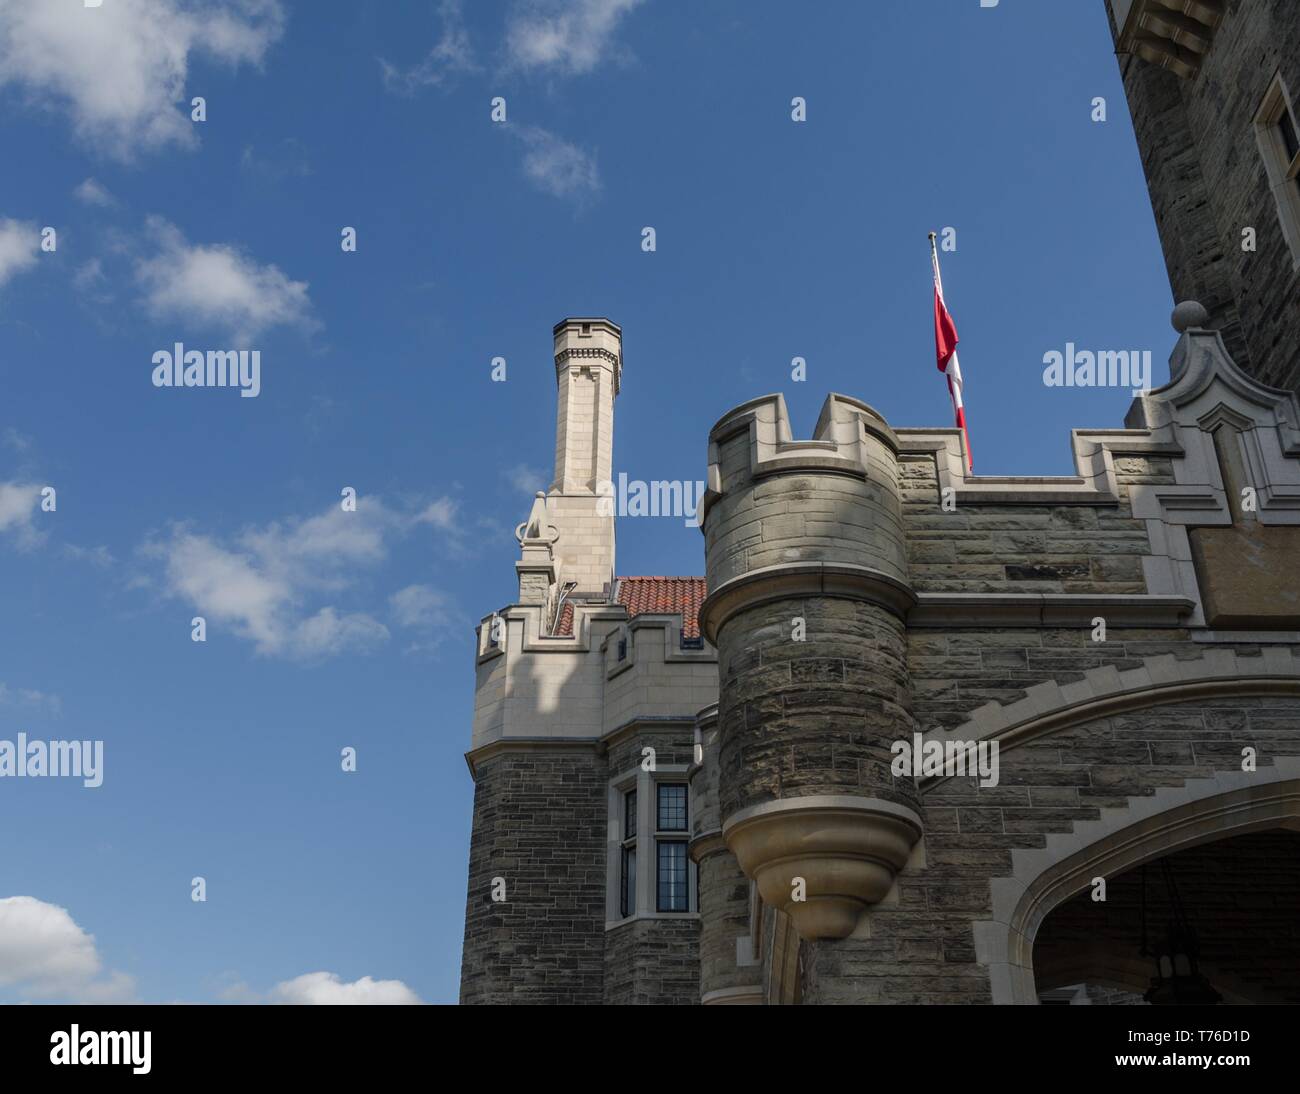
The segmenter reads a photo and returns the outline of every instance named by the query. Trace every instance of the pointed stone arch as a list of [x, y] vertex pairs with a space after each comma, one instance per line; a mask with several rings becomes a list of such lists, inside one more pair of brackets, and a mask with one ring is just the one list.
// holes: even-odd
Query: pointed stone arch
[[1158, 788], [1153, 795], [1129, 798], [1126, 807], [1103, 810], [1099, 819], [1077, 823], [1071, 832], [1048, 835], [1042, 849], [1016, 849], [1012, 854], [1012, 874], [991, 880], [992, 918], [973, 923], [977, 963], [988, 967], [993, 1003], [1037, 1003], [1032, 957], [1035, 934], [1049, 912], [1088, 887], [1095, 876], [1114, 876], [1168, 854], [1235, 835], [1281, 828], [1300, 832], [1300, 757], [1286, 756], [1254, 772], [1228, 771], [1186, 781], [1182, 786]]
[[[1266, 646], [1258, 656], [1246, 656], [1233, 649], [1208, 649], [1201, 657], [1179, 660], [1171, 654], [1143, 658], [1143, 666], [1121, 672], [1109, 665], [1087, 670], [1081, 680], [1063, 685], [1051, 680], [1028, 688], [1024, 699], [1010, 704], [989, 703], [974, 710], [967, 721], [951, 729], [934, 729], [925, 734], [926, 740], [998, 740], [1002, 752], [1078, 723], [1146, 707], [1233, 696], [1300, 696], [1300, 659], [1288, 646]], [[923, 792], [943, 781], [943, 776], [921, 781]]]

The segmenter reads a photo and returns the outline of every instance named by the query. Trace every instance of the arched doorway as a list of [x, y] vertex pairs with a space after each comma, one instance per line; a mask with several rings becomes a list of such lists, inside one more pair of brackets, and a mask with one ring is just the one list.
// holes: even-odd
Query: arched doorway
[[1152, 1001], [1212, 1001], [1215, 994], [1225, 1003], [1300, 1003], [1300, 832], [1279, 828], [1235, 835], [1168, 853], [1106, 880], [1103, 901], [1100, 886], [1092, 886], [1053, 908], [1039, 926], [1032, 953], [1035, 984], [1040, 1001], [1057, 1002], [1068, 988], [1074, 990], [1069, 1002], [1141, 1003], [1158, 973], [1157, 957], [1187, 951], [1189, 961], [1176, 977], [1168, 975]]
[[[1227, 1002], [1280, 1001], [1277, 992], [1300, 1001], [1300, 805], [1300, 760], [1280, 756], [1275, 766], [1252, 772], [1225, 772], [1130, 801], [1126, 808], [1105, 810], [1100, 820], [1077, 825], [1073, 834], [1050, 837], [1047, 848], [1015, 853], [1015, 874], [992, 881], [994, 919], [974, 924], [977, 959], [988, 967], [994, 1003], [1039, 1003], [1036, 975], [1041, 957], [1044, 994], [1080, 984], [1140, 994], [1150, 985], [1155, 963], [1140, 954], [1140, 867], [1147, 865], [1149, 931], [1163, 939], [1168, 903], [1160, 860], [1168, 860], [1180, 893], [1185, 879], [1188, 898], [1211, 903], [1226, 920], [1235, 914], [1249, 936], [1233, 942], [1217, 937], [1206, 972], [1218, 977], [1215, 987]], [[1106, 916], [1086, 908], [1097, 877], [1107, 879]], [[1101, 931], [1098, 946], [1080, 942], [1080, 931]], [[1270, 969], [1265, 984], [1256, 975], [1260, 967]], [[1279, 974], [1278, 962], [1289, 962], [1285, 976]], [[1202, 908], [1196, 922], [1207, 920]]]

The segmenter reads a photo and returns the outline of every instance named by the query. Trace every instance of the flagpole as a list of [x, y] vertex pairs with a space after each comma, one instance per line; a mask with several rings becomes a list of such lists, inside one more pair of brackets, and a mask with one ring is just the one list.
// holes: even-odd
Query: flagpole
[[[962, 435], [967, 475], [971, 472], [971, 459], [969, 439], [964, 416], [959, 379], [956, 396], [956, 423]], [[937, 233], [930, 231], [928, 237], [931, 246], [932, 266], [937, 291], [946, 313], [946, 302], [943, 288], [942, 277], [937, 250]], [[960, 377], [960, 366], [956, 347], [954, 346], [951, 356], [958, 377]], [[951, 395], [953, 388], [952, 376], [948, 375], [948, 381]]]

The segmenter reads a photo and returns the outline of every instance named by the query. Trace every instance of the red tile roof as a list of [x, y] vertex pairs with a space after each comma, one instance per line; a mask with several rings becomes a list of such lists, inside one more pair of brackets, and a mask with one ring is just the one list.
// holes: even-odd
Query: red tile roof
[[631, 617], [647, 614], [678, 615], [682, 617], [682, 635], [686, 639], [699, 637], [698, 616], [699, 608], [707, 592], [705, 579], [700, 577], [635, 576], [617, 579], [617, 602], [627, 608]]
[[[676, 615], [682, 617], [682, 637], [686, 639], [699, 638], [698, 614], [700, 605], [707, 592], [705, 579], [695, 577], [635, 576], [617, 578], [617, 603], [626, 607], [631, 618], [644, 614]], [[572, 601], [566, 601], [562, 607], [555, 633], [555, 637], [573, 637], [574, 608]]]

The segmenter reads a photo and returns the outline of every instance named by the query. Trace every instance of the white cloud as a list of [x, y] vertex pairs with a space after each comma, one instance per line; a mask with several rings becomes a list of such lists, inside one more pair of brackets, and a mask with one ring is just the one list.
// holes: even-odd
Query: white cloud
[[404, 627], [433, 628], [447, 627], [451, 622], [447, 597], [442, 593], [428, 585], [415, 584], [406, 587], [391, 596], [390, 601], [397, 622]]
[[383, 536], [393, 520], [378, 500], [373, 499], [353, 514], [334, 508], [315, 518], [244, 531], [231, 546], [177, 525], [167, 538], [146, 543], [145, 555], [163, 560], [166, 592], [187, 602], [211, 624], [227, 624], [241, 637], [253, 642], [260, 654], [310, 658], [372, 647], [387, 640], [388, 629], [364, 612], [341, 612], [330, 604], [312, 610], [303, 604], [315, 594], [343, 591], [355, 581], [355, 567], [384, 558]]
[[63, 547], [63, 553], [66, 557], [79, 561], [87, 562], [98, 569], [106, 569], [115, 564], [116, 560], [106, 545], [99, 545], [92, 548], [88, 548], [66, 543]]
[[548, 71], [563, 75], [580, 75], [592, 71], [604, 62], [620, 58], [621, 54], [611, 40], [622, 18], [638, 6], [643, 0], [520, 0], [507, 18], [506, 48], [509, 61], [513, 67], [527, 71]]
[[375, 980], [366, 975], [353, 982], [343, 982], [337, 974], [328, 972], [314, 972], [275, 985], [271, 993], [272, 1000], [279, 1003], [305, 1005], [421, 1005], [423, 1000], [400, 980]]
[[305, 178], [311, 176], [313, 172], [306, 145], [296, 137], [288, 137], [270, 146], [269, 150], [259, 151], [251, 144], [244, 147], [240, 161], [241, 170], [264, 181], [277, 183], [291, 177]]
[[457, 506], [455, 500], [445, 497], [434, 500], [422, 509], [414, 518], [414, 522], [418, 524], [429, 524], [444, 531], [452, 531], [458, 527], [457, 516]]
[[542, 190], [558, 198], [580, 198], [597, 193], [601, 190], [601, 181], [594, 157], [577, 146], [540, 127], [510, 125], [509, 129], [525, 146], [523, 169], [526, 176]]
[[31, 438], [21, 433], [12, 426], [6, 428], [0, 436], [0, 440], [7, 446], [19, 452], [23, 452], [31, 448]]
[[34, 265], [37, 261], [40, 235], [39, 229], [35, 224], [0, 217], [0, 287], [17, 274]]
[[302, 656], [313, 657], [331, 655], [350, 649], [367, 649], [381, 644], [389, 639], [389, 631], [383, 624], [363, 613], [349, 613], [341, 615], [332, 607], [325, 607], [297, 624], [292, 637], [292, 645]]
[[105, 973], [93, 937], [76, 924], [66, 909], [28, 896], [0, 898], [0, 988], [15, 992], [19, 999], [64, 999], [75, 1002], [101, 1002], [129, 1000], [133, 994], [132, 978], [120, 973]]
[[502, 474], [513, 489], [521, 493], [526, 493], [531, 496], [546, 489], [547, 484], [545, 472], [540, 468], [536, 468], [525, 464], [519, 464], [503, 470]]
[[[264, 655], [308, 659], [375, 647], [389, 640], [389, 630], [368, 612], [346, 610], [322, 600], [352, 593], [365, 571], [387, 559], [389, 541], [427, 523], [446, 531], [453, 526], [454, 503], [442, 498], [416, 510], [393, 511], [378, 497], [362, 497], [355, 512], [345, 512], [338, 504], [315, 516], [248, 528], [226, 542], [179, 524], [142, 546], [144, 557], [161, 562], [164, 594], [183, 600], [208, 621], [210, 641], [214, 623], [228, 627]], [[393, 606], [401, 619], [418, 609], [412, 594]]]
[[0, 534], [8, 533], [15, 536], [20, 549], [26, 550], [38, 545], [45, 537], [36, 528], [33, 521], [38, 508], [41, 485], [0, 481]]
[[215, 0], [201, 5], [184, 0], [116, 0], [88, 9], [81, 0], [0, 0], [0, 85], [12, 85], [34, 104], [68, 112], [78, 138], [114, 158], [128, 159], [139, 149], [154, 149], [168, 144], [193, 145], [197, 140], [188, 112], [187, 76], [191, 53], [202, 53], [230, 65], [259, 64], [283, 30], [284, 14], [279, 0]]
[[54, 717], [62, 716], [62, 702], [60, 696], [33, 689], [23, 688], [10, 688], [4, 681], [0, 681], [0, 705], [20, 706], [47, 711]]
[[280, 324], [311, 326], [311, 309], [307, 283], [291, 280], [274, 265], [262, 266], [229, 245], [190, 245], [175, 226], [156, 216], [146, 222], [158, 252], [137, 263], [136, 274], [145, 291], [144, 303], [153, 317], [227, 329], [238, 344], [245, 345], [261, 331]]
[[110, 207], [116, 204], [115, 198], [103, 185], [93, 178], [87, 178], [73, 190], [74, 197], [84, 204], [103, 207]]
[[475, 72], [478, 68], [463, 20], [461, 0], [442, 0], [439, 10], [443, 30], [440, 39], [423, 61], [408, 69], [403, 70], [381, 58], [379, 64], [386, 89], [398, 94], [411, 95], [423, 87], [442, 84], [456, 75]]

